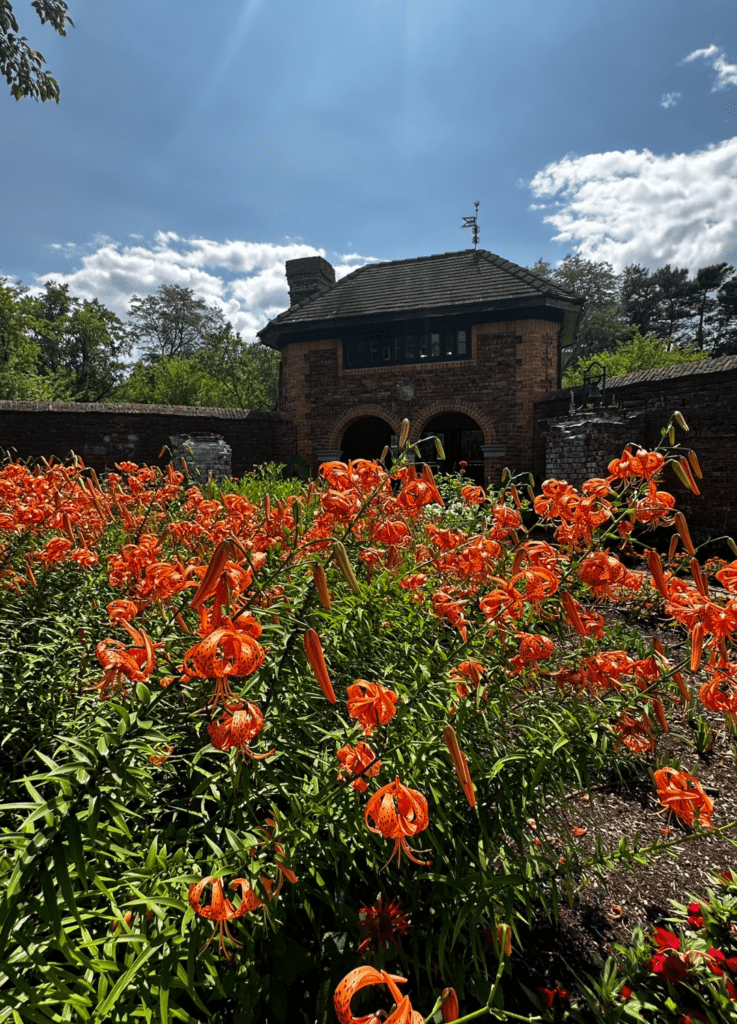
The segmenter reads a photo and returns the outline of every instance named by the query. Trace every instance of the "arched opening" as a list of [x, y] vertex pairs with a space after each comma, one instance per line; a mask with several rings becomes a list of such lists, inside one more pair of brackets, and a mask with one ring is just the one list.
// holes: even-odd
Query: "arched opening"
[[378, 417], [372, 416], [366, 416], [352, 423], [345, 432], [341, 441], [342, 459], [346, 462], [352, 459], [379, 459], [385, 446], [389, 445], [393, 434], [393, 430], [389, 423]]
[[483, 431], [475, 420], [466, 414], [455, 412], [446, 412], [433, 417], [425, 426], [422, 432], [423, 437], [438, 436], [443, 446], [445, 459], [441, 461], [438, 457], [433, 441], [421, 442], [419, 446], [425, 461], [436, 471], [446, 473], [457, 472], [461, 469], [460, 462], [466, 462], [465, 476], [480, 485], [484, 485], [484, 458], [481, 446], [484, 442]]

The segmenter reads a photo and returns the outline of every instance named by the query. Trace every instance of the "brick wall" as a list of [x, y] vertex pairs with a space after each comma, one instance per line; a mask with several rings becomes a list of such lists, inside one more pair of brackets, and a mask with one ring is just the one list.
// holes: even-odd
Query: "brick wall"
[[292, 417], [297, 431], [299, 453], [316, 469], [316, 451], [340, 449], [342, 436], [350, 424], [362, 416], [377, 416], [385, 420], [397, 434], [402, 418], [410, 418], [413, 438], [417, 438], [430, 418], [442, 412], [462, 412], [474, 418], [483, 432], [485, 445], [502, 445], [506, 451], [498, 466], [492, 463], [486, 469], [493, 478], [506, 462], [532, 469], [534, 401], [556, 385], [558, 370], [558, 339], [561, 325], [544, 320], [530, 320], [475, 324], [471, 329], [472, 358], [455, 362], [349, 369], [343, 367], [341, 340], [337, 338], [306, 342], [292, 341], [282, 350], [281, 408]]
[[11, 450], [13, 458], [49, 456], [65, 459], [71, 450], [82, 457], [87, 465], [98, 471], [112, 469], [114, 463], [125, 459], [140, 463], [164, 465], [169, 457], [158, 458], [163, 445], [170, 445], [170, 438], [177, 435], [208, 432], [222, 436], [232, 450], [232, 472], [239, 477], [260, 462], [273, 461], [286, 462], [296, 451], [296, 437], [293, 425], [284, 413], [184, 407], [0, 401], [0, 450]]
[[[569, 415], [570, 390], [552, 392], [534, 404], [534, 472], [542, 478], [557, 476], [577, 486], [589, 476], [605, 476], [608, 464], [629, 441], [650, 449], [656, 447], [672, 412], [680, 410], [691, 429], [688, 434], [677, 429], [677, 441], [696, 450], [705, 479], [699, 482], [700, 496], [693, 495], [680, 484], [671, 470], [666, 471], [665, 487], [675, 495], [692, 528], [716, 535], [737, 533], [737, 357], [732, 356], [696, 363], [637, 372], [607, 382], [608, 412]], [[574, 388], [576, 404], [582, 406], [583, 388]]]

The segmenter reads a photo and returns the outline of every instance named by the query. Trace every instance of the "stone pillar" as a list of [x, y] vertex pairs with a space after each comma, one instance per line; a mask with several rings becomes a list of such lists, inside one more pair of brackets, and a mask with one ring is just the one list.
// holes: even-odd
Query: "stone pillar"
[[502, 472], [504, 468], [503, 462], [506, 455], [506, 446], [497, 444], [492, 445], [481, 445], [481, 449], [484, 457], [484, 478], [486, 483], [496, 483], [500, 480]]

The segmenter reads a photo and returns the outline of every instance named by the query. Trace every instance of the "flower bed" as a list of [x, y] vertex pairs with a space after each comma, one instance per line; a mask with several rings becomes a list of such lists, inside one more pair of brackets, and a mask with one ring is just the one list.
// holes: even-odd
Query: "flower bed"
[[[676, 413], [657, 452], [625, 450], [604, 479], [588, 480], [579, 493], [563, 481], [546, 481], [536, 496], [526, 480], [509, 477], [493, 494], [457, 478], [439, 483], [401, 458], [392, 469], [364, 461], [325, 464], [309, 487], [281, 482], [266, 472], [221, 486], [189, 487], [183, 472], [122, 464], [102, 482], [77, 459], [65, 465], [8, 463], [0, 471], [0, 579], [5, 599], [1, 661], [6, 731], [0, 754], [3, 810], [0, 1019], [29, 1020], [342, 1021], [385, 1010], [391, 1023], [456, 1017], [543, 1020], [677, 1020], [686, 1013], [731, 1013], [737, 952], [730, 924], [732, 884], [708, 895], [701, 937], [663, 946], [665, 932], [635, 933], [635, 948], [619, 944], [600, 979], [582, 979], [574, 992], [523, 971], [531, 924], [543, 913], [553, 922], [599, 875], [624, 864], [647, 865], [669, 848], [728, 834], [716, 797], [664, 750], [674, 722], [694, 720], [694, 749], [706, 749], [710, 727], [698, 709], [734, 728], [737, 693], [731, 650], [737, 619], [737, 561], [715, 570], [724, 595], [712, 593], [672, 494], [659, 488], [668, 463], [684, 486], [697, 490], [698, 460], [675, 443]], [[645, 846], [626, 836], [613, 848], [584, 820], [600, 789], [623, 778], [645, 781], [671, 821]], [[603, 610], [638, 607], [641, 602], [681, 630], [676, 644], [613, 624]], [[649, 550], [647, 528], [673, 527], [668, 555]], [[645, 550], [648, 569], [628, 569], [623, 556]], [[688, 553], [691, 579], [676, 574], [679, 544]], [[527, 532], [536, 520], [555, 532], [549, 542]]]

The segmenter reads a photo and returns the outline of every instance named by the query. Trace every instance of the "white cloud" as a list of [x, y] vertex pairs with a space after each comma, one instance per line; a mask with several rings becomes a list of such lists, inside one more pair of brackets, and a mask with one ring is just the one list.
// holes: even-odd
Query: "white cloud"
[[723, 89], [730, 85], [737, 85], [737, 65], [728, 63], [724, 57], [722, 48], [713, 44], [709, 47], [695, 50], [683, 59], [682, 63], [690, 62], [698, 58], [703, 58], [709, 61], [712, 67], [717, 73], [716, 79], [711, 91], [715, 92]]
[[672, 106], [676, 105], [677, 99], [681, 98], [681, 93], [676, 92], [664, 94], [661, 100], [661, 106], [667, 109]]
[[665, 264], [689, 268], [692, 274], [701, 266], [737, 259], [737, 137], [689, 154], [656, 155], [647, 150], [614, 151], [577, 157], [567, 156], [539, 171], [528, 184], [536, 198], [562, 196], [555, 210], [543, 219], [559, 230], [553, 241], [575, 241], [577, 251], [585, 259], [610, 262], [617, 273], [633, 262], [654, 269]]
[[[49, 273], [36, 277], [39, 284], [51, 280], [68, 284], [70, 293], [84, 299], [97, 299], [120, 316], [126, 317], [133, 294], [143, 297], [153, 293], [163, 284], [174, 284], [191, 289], [196, 296], [219, 308], [246, 341], [256, 341], [255, 332], [290, 305], [285, 270], [285, 260], [317, 255], [326, 257], [325, 250], [291, 239], [283, 244], [237, 240], [218, 241], [201, 238], [183, 238], [173, 231], [158, 231], [150, 244], [123, 245], [101, 234], [88, 244], [55, 243], [49, 246], [55, 253], [80, 260], [78, 267], [69, 274]], [[334, 256], [336, 281], [367, 262], [376, 262], [376, 258], [353, 254]], [[42, 287], [36, 286], [32, 291], [38, 293]]]

